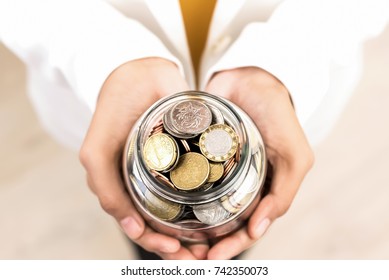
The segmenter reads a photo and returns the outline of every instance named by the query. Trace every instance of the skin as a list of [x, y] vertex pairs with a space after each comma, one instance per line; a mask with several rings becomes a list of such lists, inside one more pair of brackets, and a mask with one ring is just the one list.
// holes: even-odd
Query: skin
[[200, 244], [184, 246], [176, 239], [156, 232], [147, 226], [129, 198], [119, 172], [119, 164], [127, 137], [132, 127], [143, 112], [162, 97], [190, 89], [179, 72], [177, 66], [170, 61], [159, 58], [146, 58], [125, 63], [112, 72], [102, 87], [92, 121], [80, 151], [80, 160], [86, 170], [88, 184], [93, 193], [97, 196], [102, 207], [106, 212], [115, 218], [129, 238], [148, 251], [156, 253], [164, 259], [229, 259], [250, 247], [260, 238], [272, 222], [287, 211], [304, 177], [313, 164], [313, 155], [296, 117], [286, 89], [278, 80], [265, 71], [253, 67], [224, 71], [216, 74], [207, 87], [206, 91], [220, 95], [234, 102], [251, 116], [263, 135], [270, 163], [273, 167], [273, 178], [270, 192], [261, 202], [249, 221], [248, 226], [212, 245]]
[[239, 254], [249, 248], [262, 236], [273, 221], [287, 212], [305, 176], [313, 164], [314, 158], [312, 151], [296, 116], [288, 91], [281, 82], [269, 73], [257, 67], [246, 67], [224, 71], [216, 74], [207, 87], [205, 91], [225, 97], [243, 109], [253, 120], [260, 131], [264, 141], [268, 159], [272, 169], [272, 175], [269, 192], [262, 200], [250, 218], [247, 226], [214, 244], [207, 254], [208, 259], [229, 259]]

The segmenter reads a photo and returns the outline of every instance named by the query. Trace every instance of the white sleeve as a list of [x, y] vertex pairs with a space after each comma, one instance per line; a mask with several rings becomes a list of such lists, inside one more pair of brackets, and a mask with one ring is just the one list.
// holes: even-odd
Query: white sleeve
[[240, 35], [223, 56], [206, 74], [206, 79], [209, 80], [215, 72], [239, 67], [250, 66], [260, 67], [276, 76], [288, 89], [292, 97], [296, 110], [297, 115], [301, 123], [305, 122], [317, 107], [325, 94], [329, 84], [329, 71], [331, 63], [346, 65], [353, 59], [362, 41], [379, 33], [388, 21], [389, 1], [385, 0], [367, 0], [363, 1], [353, 0], [286, 0], [277, 7], [268, 22], [257, 22], [247, 25]]
[[182, 69], [179, 61], [171, 54], [157, 37], [137, 21], [127, 18], [107, 3], [97, 0], [68, 0], [64, 1], [48, 0], [0, 0], [0, 40], [28, 64], [38, 67], [40, 71], [60, 72], [74, 92], [94, 111], [97, 98], [101, 87], [105, 80], [112, 71], [120, 65], [131, 60], [147, 57], [162, 57], [174, 62]]

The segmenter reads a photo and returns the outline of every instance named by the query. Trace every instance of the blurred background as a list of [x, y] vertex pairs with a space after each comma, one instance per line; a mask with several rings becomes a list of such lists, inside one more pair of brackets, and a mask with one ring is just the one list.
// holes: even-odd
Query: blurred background
[[[319, 146], [315, 147], [316, 163], [304, 182], [289, 212], [283, 217], [276, 221], [264, 237], [245, 255], [246, 259], [389, 259], [389, 59], [389, 27], [380, 36], [365, 43], [364, 51], [364, 65], [363, 76], [351, 99], [331, 133]], [[36, 117], [26, 94], [25, 71], [23, 63], [0, 43], [0, 259], [136, 259], [131, 247], [114, 221], [101, 210], [97, 200], [87, 187], [84, 172], [78, 160], [77, 152], [66, 149], [54, 141], [43, 129]]]

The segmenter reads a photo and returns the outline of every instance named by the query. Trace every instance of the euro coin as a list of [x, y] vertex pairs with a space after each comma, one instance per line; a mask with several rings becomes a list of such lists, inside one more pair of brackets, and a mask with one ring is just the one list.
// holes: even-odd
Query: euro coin
[[211, 162], [209, 163], [210, 167], [210, 173], [207, 181], [208, 183], [212, 183], [218, 181], [223, 175], [224, 171], [224, 167], [222, 163]]
[[178, 156], [178, 147], [176, 141], [170, 136], [166, 134], [162, 133], [158, 133], [153, 135], [146, 140], [143, 151], [143, 155], [146, 165], [151, 169], [158, 171], [165, 171], [173, 167], [177, 160]]
[[183, 211], [183, 207], [179, 204], [171, 202], [169, 202], [161, 198], [160, 198], [149, 191], [147, 190], [145, 194], [145, 205], [149, 212], [162, 220], [169, 221], [173, 221], [177, 219], [181, 214]]
[[170, 178], [172, 182], [178, 189], [187, 191], [196, 189], [206, 182], [209, 176], [210, 169], [208, 161], [204, 156], [198, 153], [190, 152], [181, 156], [178, 161], [177, 165], [170, 173]]

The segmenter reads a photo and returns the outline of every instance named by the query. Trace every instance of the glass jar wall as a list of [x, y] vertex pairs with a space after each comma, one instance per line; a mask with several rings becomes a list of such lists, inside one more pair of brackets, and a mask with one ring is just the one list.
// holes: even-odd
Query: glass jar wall
[[138, 121], [131, 131], [124, 151], [123, 164], [124, 179], [132, 200], [140, 213], [151, 227], [157, 231], [177, 238], [181, 240], [198, 242], [222, 236], [240, 228], [256, 207], [260, 199], [266, 173], [266, 158], [263, 140], [257, 128], [250, 118], [238, 107], [225, 99], [203, 92], [189, 91], [176, 94], [163, 99], [152, 106]]

